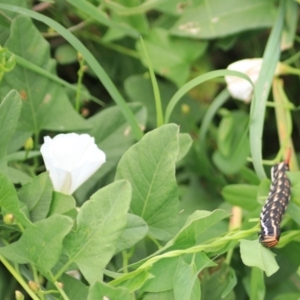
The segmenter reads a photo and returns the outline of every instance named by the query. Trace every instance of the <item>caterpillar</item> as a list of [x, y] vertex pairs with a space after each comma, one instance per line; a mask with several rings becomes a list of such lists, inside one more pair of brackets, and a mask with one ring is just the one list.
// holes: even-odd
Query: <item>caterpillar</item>
[[288, 156], [286, 160], [277, 164], [272, 167], [271, 171], [271, 175], [272, 181], [269, 192], [268, 197], [260, 215], [261, 232], [259, 232], [259, 240], [265, 247], [269, 248], [273, 247], [277, 245], [279, 241], [281, 232], [280, 231], [280, 223], [284, 214], [290, 199], [290, 193], [291, 195], [290, 186], [290, 182], [285, 172], [289, 170], [290, 150]]

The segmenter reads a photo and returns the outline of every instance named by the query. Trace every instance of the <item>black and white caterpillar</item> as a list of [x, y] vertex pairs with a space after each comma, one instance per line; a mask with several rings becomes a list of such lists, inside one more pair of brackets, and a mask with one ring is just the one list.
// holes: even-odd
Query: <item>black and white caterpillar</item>
[[284, 214], [290, 199], [290, 182], [286, 174], [286, 171], [289, 171], [289, 166], [290, 154], [289, 152], [288, 158], [283, 162], [281, 162], [273, 166], [271, 170], [272, 183], [271, 184], [269, 193], [265, 204], [262, 209], [260, 217], [261, 232], [259, 232], [260, 237], [259, 240], [265, 247], [269, 248], [273, 247], [277, 245], [279, 241], [281, 232], [280, 229], [280, 223]]

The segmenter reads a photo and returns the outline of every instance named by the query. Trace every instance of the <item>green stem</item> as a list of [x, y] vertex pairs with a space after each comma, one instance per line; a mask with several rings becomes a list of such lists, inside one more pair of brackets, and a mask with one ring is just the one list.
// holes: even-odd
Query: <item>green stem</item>
[[70, 300], [68, 296], [65, 294], [64, 290], [60, 287], [58, 282], [54, 282], [54, 284], [64, 300]]
[[194, 246], [188, 249], [176, 250], [171, 251], [149, 258], [148, 260], [135, 270], [111, 281], [109, 284], [113, 286], [117, 286], [124, 281], [134, 277], [143, 272], [147, 270], [156, 262], [164, 258], [168, 258], [175, 257], [186, 254], [190, 254], [205, 251], [212, 253], [212, 249], [219, 247], [225, 246], [229, 242], [235, 241], [237, 242], [241, 239], [245, 238], [252, 235], [258, 231], [258, 225], [250, 229], [241, 231], [234, 231], [228, 232], [225, 236], [212, 239], [211, 243], [207, 244]]
[[233, 253], [234, 249], [232, 247], [227, 253], [225, 261], [227, 265], [230, 265], [231, 260]]
[[123, 252], [122, 250], [123, 265], [123, 267], [124, 273], [128, 273], [128, 262], [129, 258], [126, 250], [124, 250]]
[[19, 273], [16, 272], [16, 271], [11, 265], [4, 257], [0, 256], [0, 260], [7, 269], [19, 283], [33, 300], [40, 300], [40, 298], [32, 291], [24, 280]]
[[117, 52], [139, 60], [140, 58], [140, 56], [138, 52], [125, 47], [117, 44], [105, 42], [102, 38], [94, 34], [92, 34], [86, 31], [84, 32], [80, 32], [80, 31], [76, 33], [77, 36], [90, 40], [108, 49], [110, 49]]
[[150, 236], [146, 236], [159, 248], [157, 249], [161, 249], [162, 247], [162, 245], [154, 238]]
[[129, 260], [132, 256], [134, 252], [134, 247], [132, 247], [128, 253], [126, 250], [122, 251], [123, 263], [123, 267], [124, 273], [128, 273], [128, 264]]
[[41, 300], [45, 300], [44, 293], [41, 287], [40, 282], [37, 271], [34, 265], [32, 264], [30, 264], [30, 265], [32, 272], [34, 281], [39, 285], [40, 292], [39, 290], [38, 294]]
[[145, 56], [146, 61], [149, 71], [153, 89], [155, 103], [156, 109], [157, 123], [157, 127], [159, 127], [163, 125], [164, 123], [164, 119], [162, 107], [161, 99], [158, 85], [153, 68], [150, 57], [144, 42], [142, 38], [140, 38], [141, 45]]
[[[77, 88], [73, 85], [60, 78], [56, 75], [38, 66], [23, 58], [19, 56], [15, 55], [17, 64], [40, 75], [44, 76], [44, 77], [57, 83], [60, 84], [65, 87], [76, 92]], [[89, 99], [102, 106], [106, 105], [105, 104], [104, 102], [97, 98], [91, 95], [85, 91], [82, 91], [82, 94]]]
[[78, 53], [78, 59], [80, 67], [79, 68], [78, 73], [77, 71], [78, 76], [78, 80], [76, 94], [75, 109], [79, 114], [80, 110], [80, 99], [81, 93], [82, 83], [84, 72], [85, 67], [84, 63], [84, 59], [80, 53]]
[[53, 281], [57, 281], [62, 275], [66, 270], [68, 267], [72, 262], [73, 261], [70, 261], [68, 262], [59, 270], [55, 276], [53, 276]]
[[25, 229], [24, 228], [21, 223], [17, 222], [16, 223], [17, 225], [20, 229], [22, 233], [23, 233]]

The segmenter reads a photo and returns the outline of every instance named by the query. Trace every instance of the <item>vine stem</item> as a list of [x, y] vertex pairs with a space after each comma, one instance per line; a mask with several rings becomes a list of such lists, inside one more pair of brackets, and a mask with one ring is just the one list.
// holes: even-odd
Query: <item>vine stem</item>
[[60, 293], [64, 300], [70, 300], [63, 290], [60, 286], [58, 282], [56, 282], [58, 281], [54, 282], [54, 286], [55, 285], [57, 289]]
[[19, 283], [33, 300], [40, 300], [40, 298], [30, 289], [28, 285], [25, 281], [21, 276], [20, 274], [16, 272], [16, 271], [12, 266], [4, 257], [0, 255], [0, 260], [7, 269]]
[[80, 98], [81, 94], [80, 94], [82, 87], [82, 82], [85, 69], [84, 60], [83, 55], [82, 57], [81, 53], [78, 53], [77, 56], [78, 56], [79, 68], [78, 73], [77, 71], [78, 76], [77, 89], [76, 94], [75, 105], [75, 109], [79, 114], [80, 110]]
[[72, 262], [73, 261], [69, 261], [55, 274], [57, 275], [52, 276], [53, 280], [53, 281], [57, 281], [62, 275], [66, 270], [68, 267]]

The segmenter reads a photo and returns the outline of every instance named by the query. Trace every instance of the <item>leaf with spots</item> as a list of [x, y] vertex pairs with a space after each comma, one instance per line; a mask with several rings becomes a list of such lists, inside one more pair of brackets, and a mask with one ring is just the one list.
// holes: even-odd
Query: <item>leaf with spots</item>
[[14, 216], [15, 221], [25, 227], [34, 227], [34, 226], [21, 209], [21, 206], [18, 197], [18, 195], [15, 189], [13, 184], [4, 174], [0, 173], [0, 183], [1, 181], [0, 190], [0, 205], [1, 211], [3, 215], [8, 214], [13, 214]]
[[[23, 104], [18, 126], [18, 130], [22, 132], [38, 132], [43, 129], [63, 131], [61, 130], [76, 130], [89, 128], [84, 119], [75, 112], [69, 101], [66, 93], [62, 86], [21, 65], [17, 64], [13, 70], [5, 75], [2, 83], [0, 87], [0, 95], [1, 99], [5, 95], [12, 89], [17, 89], [23, 101]], [[5, 45], [11, 52], [36, 65], [54, 74], [55, 74], [55, 63], [50, 57], [50, 49], [49, 45], [44, 39], [41, 34], [34, 26], [30, 18], [23, 16], [19, 16], [12, 21], [11, 30], [11, 34]]]
[[170, 30], [172, 34], [184, 37], [190, 37], [196, 39], [211, 39], [226, 36], [247, 30], [260, 28], [271, 27], [274, 21], [275, 11], [274, 1], [266, 0], [233, 0], [229, 1], [217, 0], [212, 1], [202, 1], [198, 4], [195, 4], [185, 10]]
[[6, 96], [1, 103], [0, 108], [0, 134], [1, 138], [0, 149], [0, 168], [5, 170], [6, 164], [7, 149], [10, 141], [17, 125], [17, 122], [20, 115], [22, 105], [20, 97], [16, 91], [12, 90]]
[[5, 247], [0, 248], [0, 255], [14, 262], [23, 264], [24, 263], [33, 263], [43, 274], [47, 274], [58, 261], [61, 255], [62, 249], [62, 241], [65, 236], [71, 229], [73, 224], [73, 220], [66, 216], [54, 215], [47, 219], [35, 223], [36, 227], [26, 229], [18, 241]]

